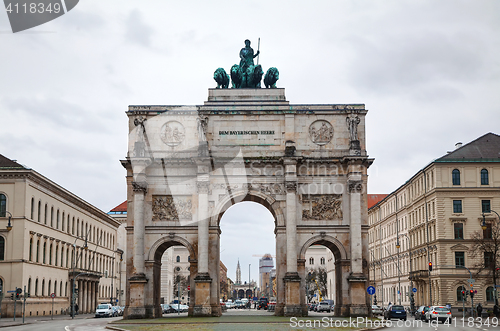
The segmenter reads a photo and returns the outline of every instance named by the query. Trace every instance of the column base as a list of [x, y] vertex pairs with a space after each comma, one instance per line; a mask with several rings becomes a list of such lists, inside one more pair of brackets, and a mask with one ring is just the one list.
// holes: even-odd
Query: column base
[[[200, 273], [194, 278], [195, 286], [195, 303], [193, 307], [192, 314], [193, 317], [212, 317], [212, 307], [210, 303], [210, 290], [212, 279], [208, 273]], [[219, 314], [215, 316], [220, 316]]]
[[145, 305], [145, 295], [144, 297], [146, 283], [148, 282], [148, 279], [143, 272], [138, 274], [135, 274], [129, 278], [130, 290], [130, 300], [129, 305], [125, 309], [123, 317], [125, 319], [134, 319], [155, 318], [154, 307]]
[[367, 301], [367, 295], [366, 291], [367, 279], [365, 275], [360, 273], [353, 273], [348, 277], [348, 281], [350, 286], [350, 291], [351, 303], [348, 308], [349, 316], [352, 317], [364, 317], [369, 316], [370, 312]]
[[304, 315], [304, 310], [308, 308], [300, 304], [300, 287], [301, 279], [297, 272], [287, 272], [284, 277], [285, 287], [285, 306], [283, 312], [284, 316], [295, 316], [299, 317], [308, 315]]

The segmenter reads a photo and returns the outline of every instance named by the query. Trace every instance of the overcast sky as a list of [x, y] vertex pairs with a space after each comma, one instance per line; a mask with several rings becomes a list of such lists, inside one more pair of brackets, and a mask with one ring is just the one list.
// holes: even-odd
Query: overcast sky
[[[367, 1], [291, 1], [107, 1], [85, 0], [65, 15], [41, 26], [14, 35], [11, 31], [6, 12], [0, 9], [0, 125], [0, 153], [36, 170], [106, 212], [126, 199], [125, 172], [118, 161], [127, 155], [127, 105], [159, 104], [200, 105], [207, 99], [207, 88], [217, 86], [212, 78], [215, 68], [223, 67], [227, 70], [239, 61], [238, 54], [248, 37], [256, 50], [259, 36], [263, 70], [275, 65], [280, 71], [279, 87], [285, 87], [289, 103], [364, 103], [369, 111], [367, 117], [367, 151], [376, 160], [370, 171], [368, 193], [390, 193], [429, 162], [453, 149], [456, 142], [466, 143], [488, 132], [499, 133], [500, 113], [500, 1], [445, 1]], [[243, 267], [243, 280], [248, 279], [248, 263], [252, 264], [252, 275], [257, 275], [258, 260], [252, 254], [274, 253], [273, 220], [242, 218], [247, 215], [263, 215], [259, 209], [242, 205], [240, 212], [222, 223], [222, 258], [228, 269], [228, 275], [233, 278], [238, 254]], [[249, 224], [271, 224], [270, 230], [251, 241], [246, 230]], [[224, 241], [225, 236], [239, 238], [237, 246]]]

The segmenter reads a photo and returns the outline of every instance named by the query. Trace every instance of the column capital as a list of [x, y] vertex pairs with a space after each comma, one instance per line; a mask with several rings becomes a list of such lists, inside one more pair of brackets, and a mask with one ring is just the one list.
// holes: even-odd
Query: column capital
[[209, 194], [209, 182], [207, 181], [197, 181], [197, 189], [198, 193], [203, 194]]
[[145, 194], [147, 193], [147, 184], [148, 183], [140, 181], [142, 182], [133, 181], [135, 182], [132, 182], [133, 191], [137, 193], [143, 192], [141, 193]]
[[361, 193], [363, 188], [363, 184], [362, 181], [348, 181], [349, 193]]
[[285, 185], [287, 193], [296, 193], [297, 189], [297, 182], [293, 181], [289, 181], [285, 182]]

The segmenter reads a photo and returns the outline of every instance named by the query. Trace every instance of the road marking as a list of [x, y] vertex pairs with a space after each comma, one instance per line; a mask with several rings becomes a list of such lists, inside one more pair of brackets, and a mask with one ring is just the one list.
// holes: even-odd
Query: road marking
[[69, 326], [65, 326], [65, 331], [70, 331], [70, 330]]

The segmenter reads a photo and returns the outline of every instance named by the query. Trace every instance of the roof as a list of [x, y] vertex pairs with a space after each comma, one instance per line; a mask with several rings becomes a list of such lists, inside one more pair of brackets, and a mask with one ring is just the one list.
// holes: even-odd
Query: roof
[[492, 133], [488, 133], [473, 141], [459, 148], [458, 148], [444, 156], [434, 161], [436, 162], [462, 162], [466, 161], [473, 162], [500, 162], [500, 136]]
[[127, 201], [124, 201], [124, 202], [117, 206], [111, 210], [109, 211], [114, 213], [121, 212], [119, 213], [127, 212]]
[[0, 169], [29, 169], [27, 168], [13, 160], [10, 159], [0, 154]]
[[368, 209], [369, 209], [389, 195], [387, 194], [368, 194]]

